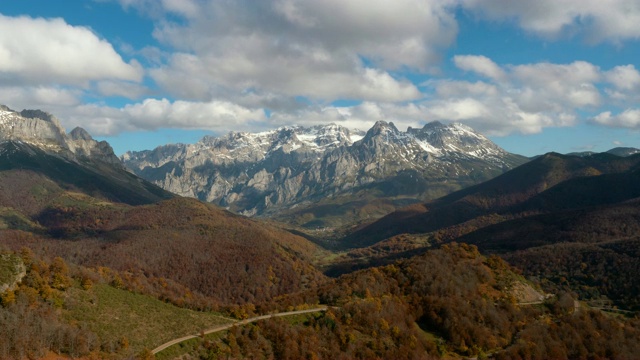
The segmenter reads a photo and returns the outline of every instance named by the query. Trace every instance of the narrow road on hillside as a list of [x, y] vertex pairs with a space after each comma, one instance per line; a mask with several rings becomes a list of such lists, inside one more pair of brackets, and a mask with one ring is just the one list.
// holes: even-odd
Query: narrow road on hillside
[[521, 306], [532, 305], [536, 305], [543, 304], [544, 302], [544, 300], [537, 300], [539, 301], [523, 302], [519, 302], [515, 304]]
[[[226, 330], [234, 326], [239, 326], [258, 321], [274, 317], [279, 317], [318, 312], [326, 311], [328, 307], [324, 306], [311, 309], [277, 313], [259, 316], [239, 321], [209, 329], [203, 332], [205, 335]], [[152, 354], [156, 354], [171, 346], [190, 339], [196, 338], [202, 336], [199, 334], [197, 335], [190, 335], [175, 339], [165, 343], [152, 350]]]

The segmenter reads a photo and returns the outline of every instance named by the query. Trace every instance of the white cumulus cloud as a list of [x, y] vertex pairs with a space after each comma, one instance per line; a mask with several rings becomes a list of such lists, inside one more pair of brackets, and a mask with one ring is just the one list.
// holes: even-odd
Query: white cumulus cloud
[[605, 72], [605, 77], [608, 82], [614, 85], [617, 89], [624, 90], [632, 90], [636, 89], [640, 87], [640, 73], [633, 65], [629, 64], [624, 66], [617, 66], [609, 71]]
[[[640, 38], [640, 3], [636, 0], [407, 0], [385, 1], [349, 0], [283, 0], [263, 1], [241, 0], [113, 0], [128, 10], [133, 8], [153, 20], [156, 43], [136, 50], [130, 44], [119, 47], [125, 57], [146, 58], [147, 70], [134, 60], [126, 60], [105, 40], [88, 27], [73, 26], [61, 19], [0, 16], [0, 98], [11, 107], [42, 108], [58, 114], [64, 124], [85, 126], [97, 135], [110, 135], [125, 131], [166, 128], [203, 129], [220, 131], [270, 127], [295, 123], [308, 124], [333, 121], [352, 127], [368, 128], [377, 119], [392, 121], [402, 128], [435, 120], [464, 122], [488, 134], [537, 133], [548, 127], [574, 125], [585, 113], [597, 125], [637, 128], [638, 111], [632, 107], [640, 98], [640, 72], [631, 64], [605, 69], [583, 60], [559, 64], [532, 59], [529, 64], [503, 64], [481, 54], [458, 54], [451, 59], [458, 73], [449, 78], [442, 78], [441, 55], [454, 44], [458, 31], [456, 16], [462, 13], [473, 18], [512, 23], [532, 34], [551, 38], [564, 37], [617, 43]], [[119, 107], [107, 106], [109, 102], [81, 105], [82, 98], [127, 97], [136, 103]], [[354, 106], [332, 106], [333, 100], [348, 100]], [[419, 86], [412, 81], [430, 78]]]
[[611, 127], [615, 127], [635, 129], [640, 129], [640, 109], [635, 109], [628, 109], [618, 114], [613, 114], [609, 111], [603, 112], [599, 114], [592, 119], [595, 123], [602, 125]]
[[594, 84], [600, 80], [601, 76], [599, 68], [587, 62], [577, 61], [569, 64], [563, 64], [541, 63], [515, 66], [511, 67], [512, 78], [520, 83], [524, 90], [520, 95], [521, 104], [532, 109], [538, 109], [542, 107], [549, 107], [558, 110], [568, 105], [575, 107], [596, 106], [600, 104], [600, 93]]
[[141, 66], [135, 61], [126, 63], [107, 41], [101, 39], [88, 28], [68, 25], [63, 19], [48, 19], [25, 17], [11, 17], [0, 15], [0, 78], [15, 84], [67, 84], [85, 87], [91, 80], [114, 79], [134, 81], [140, 81], [143, 74]]
[[156, 38], [163, 43], [176, 49], [167, 63], [151, 70], [150, 74], [162, 88], [179, 97], [200, 100], [226, 96], [249, 89], [280, 94], [284, 96], [302, 96], [321, 101], [344, 99], [372, 101], [396, 101], [411, 100], [421, 97], [420, 91], [410, 82], [395, 74], [395, 70], [428, 71], [438, 64], [440, 52], [454, 41], [457, 31], [457, 24], [451, 11], [454, 1], [401, 0], [390, 2], [373, 2], [361, 0], [337, 1], [280, 0], [269, 2], [240, 1], [198, 1], [197, 15], [188, 17], [182, 22], [159, 21], [155, 33]]
[[367, 130], [378, 120], [392, 121], [400, 129], [405, 129], [410, 126], [413, 127], [420, 127], [424, 124], [425, 114], [425, 108], [418, 104], [411, 103], [405, 104], [373, 102], [364, 102], [353, 106], [338, 106], [310, 107], [291, 112], [279, 112], [271, 114], [270, 123], [276, 125], [288, 125], [292, 124], [303, 125], [313, 125], [332, 122], [353, 129]]
[[215, 130], [229, 130], [249, 127], [253, 124], [259, 124], [265, 121], [265, 113], [260, 109], [252, 109], [240, 106], [236, 104], [224, 101], [195, 102], [185, 101], [170, 101], [166, 99], [155, 99], [149, 98], [141, 102], [127, 105], [121, 108], [117, 108], [96, 104], [90, 104], [79, 106], [64, 112], [59, 116], [63, 124], [68, 128], [81, 126], [98, 136], [106, 136], [118, 134], [124, 131], [155, 130], [163, 128], [198, 129]]
[[524, 29], [535, 34], [553, 38], [563, 36], [580, 35], [590, 42], [610, 41], [615, 43], [626, 40], [640, 38], [640, 2], [635, 0], [490, 0], [460, 0], [461, 5], [467, 10], [483, 18], [504, 21], [513, 21]]
[[513, 133], [531, 134], [541, 132], [545, 127], [574, 126], [578, 120], [577, 112], [597, 109], [604, 102], [598, 86], [605, 80], [607, 72], [588, 62], [578, 61], [567, 64], [556, 64], [546, 62], [514, 65], [508, 64], [500, 66], [486, 56], [472, 55], [458, 55], [452, 59], [457, 68], [482, 76], [486, 80], [473, 82], [447, 79], [429, 81], [423, 85], [433, 88], [435, 94], [421, 103], [425, 120], [457, 121], [464, 122], [477, 129], [491, 135], [507, 135]]
[[454, 63], [459, 68], [466, 71], [471, 71], [494, 80], [503, 80], [505, 77], [505, 73], [497, 64], [487, 57], [479, 55], [459, 55], [454, 57]]
[[80, 104], [80, 97], [81, 93], [78, 90], [53, 86], [46, 86], [38, 85], [36, 86], [0, 86], [0, 95], [1, 103], [15, 109], [22, 109], [26, 108], [31, 109], [52, 109], [52, 107], [72, 107]]

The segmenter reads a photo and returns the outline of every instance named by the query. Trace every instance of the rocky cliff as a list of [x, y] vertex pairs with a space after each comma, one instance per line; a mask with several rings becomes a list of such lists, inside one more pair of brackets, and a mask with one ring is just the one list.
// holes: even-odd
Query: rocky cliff
[[80, 160], [84, 158], [105, 162], [121, 167], [121, 162], [114, 153], [110, 145], [104, 141], [99, 142], [95, 140], [83, 129], [78, 127], [67, 134], [56, 117], [40, 110], [25, 110], [18, 112], [10, 109], [4, 105], [0, 105], [0, 141], [19, 141], [36, 146], [50, 153], [59, 155], [72, 160]]
[[374, 186], [381, 197], [408, 195], [423, 199], [432, 187], [443, 186], [453, 190], [489, 179], [526, 161], [523, 157], [511, 154], [501, 149], [485, 137], [460, 124], [429, 123], [422, 129], [409, 129], [405, 132], [398, 130], [393, 123], [379, 121], [366, 132], [348, 129], [334, 124], [307, 128], [295, 126], [259, 133], [243, 133], [233, 132], [221, 137], [206, 137], [195, 144], [178, 144], [162, 146], [150, 151], [129, 152], [122, 156], [124, 164], [137, 174], [174, 193], [215, 203], [246, 215], [255, 215], [302, 205], [326, 198]]

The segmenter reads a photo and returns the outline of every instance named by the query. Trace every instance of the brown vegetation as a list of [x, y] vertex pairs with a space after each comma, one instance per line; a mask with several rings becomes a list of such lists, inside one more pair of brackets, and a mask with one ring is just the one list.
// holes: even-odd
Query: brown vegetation
[[[3, 231], [3, 242], [14, 249], [24, 245], [26, 240], [36, 252], [50, 256], [60, 256], [71, 262], [88, 267], [107, 267], [130, 274], [144, 283], [177, 283], [220, 304], [238, 304], [264, 301], [278, 295], [301, 290], [321, 282], [324, 278], [309, 262], [316, 249], [315, 245], [304, 239], [286, 232], [221, 210], [193, 199], [177, 198], [156, 204], [134, 207], [84, 203], [51, 207], [42, 212], [37, 219], [48, 229], [49, 235], [59, 240], [51, 241], [45, 236], [11, 230]], [[184, 303], [184, 294], [167, 296], [176, 301]]]
[[278, 307], [287, 307], [306, 302], [320, 302], [336, 306], [325, 312], [294, 323], [279, 319], [265, 320], [249, 326], [233, 328], [224, 338], [205, 340], [198, 351], [199, 358], [215, 359], [231, 357], [294, 359], [304, 358], [323, 359], [415, 359], [469, 356], [486, 357], [490, 354], [500, 359], [519, 358], [525, 359], [570, 358], [632, 358], [640, 349], [640, 322], [611, 317], [597, 311], [574, 309], [574, 298], [567, 292], [541, 306], [518, 306], [510, 290], [519, 278], [504, 261], [497, 257], [484, 258], [474, 246], [452, 244], [392, 265], [364, 270], [343, 276], [319, 289], [282, 298], [275, 304], [264, 304], [258, 307], [259, 312]]
[[[368, 226], [353, 233], [344, 240], [344, 247], [358, 247], [367, 246], [391, 236], [403, 233], [426, 233], [466, 222], [473, 219], [494, 213], [512, 215], [520, 213], [535, 213], [550, 210], [565, 209], [606, 204], [640, 196], [640, 187], [637, 180], [640, 173], [636, 168], [640, 162], [640, 155], [622, 158], [607, 154], [581, 158], [550, 153], [486, 182], [456, 192], [423, 205], [423, 211], [416, 205], [393, 213]], [[612, 174], [599, 180], [599, 174]], [[593, 179], [584, 181], [585, 176]]]
[[68, 265], [60, 258], [54, 258], [50, 263], [40, 260], [26, 248], [20, 253], [27, 268], [27, 274], [18, 289], [6, 292], [0, 296], [0, 355], [1, 359], [13, 359], [38, 358], [42, 357], [49, 351], [68, 354], [74, 357], [85, 355], [100, 348], [100, 344], [95, 334], [90, 331], [82, 324], [69, 324], [61, 318], [61, 309], [64, 302], [65, 290], [70, 287], [73, 280], [70, 275]]

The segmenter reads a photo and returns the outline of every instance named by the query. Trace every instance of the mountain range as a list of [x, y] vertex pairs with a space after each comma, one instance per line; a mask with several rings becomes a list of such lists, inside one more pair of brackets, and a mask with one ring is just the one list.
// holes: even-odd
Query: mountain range
[[508, 153], [480, 134], [463, 125], [432, 122], [419, 129], [398, 130], [392, 122], [379, 121], [367, 132], [352, 130], [333, 124], [310, 127], [285, 127], [261, 133], [241, 133], [233, 132], [221, 137], [206, 137], [195, 144], [177, 144], [162, 146], [150, 151], [128, 152], [122, 156], [123, 163], [136, 174], [176, 194], [193, 197], [222, 206], [240, 214], [282, 216], [306, 228], [324, 227], [331, 223], [321, 218], [319, 206], [329, 207], [339, 220], [356, 221], [367, 215], [352, 216], [364, 203], [373, 204], [385, 200], [390, 210], [417, 201], [438, 197], [467, 186], [487, 180], [527, 161], [525, 157]]
[[[59, 256], [68, 260], [73, 253], [73, 263], [84, 266], [107, 266], [117, 271], [143, 272], [146, 277], [169, 279], [194, 290], [198, 295], [205, 294], [216, 303], [256, 301], [286, 293], [322, 278], [322, 274], [308, 265], [308, 259], [317, 247], [305, 239], [265, 224], [259, 224], [211, 205], [172, 194], [126, 170], [107, 143], [95, 141], [84, 129], [77, 128], [67, 133], [53, 115], [38, 110], [12, 111], [4, 106], [0, 118], [0, 237], [3, 246], [19, 248], [27, 244], [47, 256]], [[196, 264], [218, 274], [213, 276], [189, 270]], [[235, 287], [224, 285], [243, 284]]]
[[[256, 188], [258, 178], [282, 172], [282, 180], [297, 171], [302, 180], [319, 181], [305, 191], [309, 203], [325, 191], [330, 199], [320, 199], [320, 207], [353, 208], [370, 214], [369, 203], [406, 196], [411, 204], [370, 223], [362, 224], [330, 244], [283, 229], [279, 223], [247, 218], [206, 202], [173, 194], [125, 170], [107, 143], [95, 141], [80, 127], [67, 134], [54, 116], [38, 110], [14, 111], [2, 106], [0, 117], [0, 288], [0, 358], [40, 358], [64, 353], [75, 358], [150, 358], [150, 347], [190, 334], [201, 334], [161, 355], [176, 358], [457, 358], [461, 357], [526, 358], [631, 358], [640, 351], [640, 323], [635, 319], [606, 315], [603, 310], [632, 315], [640, 309], [640, 237], [640, 155], [628, 149], [614, 153], [567, 155], [549, 153], [529, 160], [503, 152], [484, 137], [461, 125], [428, 124], [423, 128], [399, 132], [391, 123], [379, 122], [365, 134], [336, 126], [283, 128], [259, 134], [230, 134], [221, 138], [206, 138], [196, 145], [170, 145], [163, 148], [177, 159], [143, 170], [152, 173], [172, 166], [175, 177], [186, 153], [194, 163], [204, 161], [202, 171], [221, 168], [247, 180], [236, 187], [240, 196]], [[297, 308], [321, 310], [286, 321], [268, 316], [250, 325], [239, 322], [224, 332], [205, 337], [203, 330], [239, 319]], [[485, 168], [501, 173], [491, 179], [453, 192], [455, 188], [478, 182]], [[273, 202], [259, 214], [273, 216], [283, 203]], [[157, 149], [144, 156], [157, 155], [156, 164], [168, 156]], [[436, 188], [447, 195], [426, 201], [418, 198], [436, 194]], [[302, 170], [305, 166], [326, 176], [314, 178]], [[246, 170], [248, 164], [260, 164], [260, 171]], [[516, 168], [510, 161], [528, 161]]]
[[[632, 155], [640, 153], [640, 149], [635, 148], [631, 147], [615, 147], [605, 152], [607, 153], [623, 157]], [[566, 155], [577, 156], [589, 156], [597, 154], [597, 152], [589, 151], [583, 152], [575, 152], [566, 154]]]

